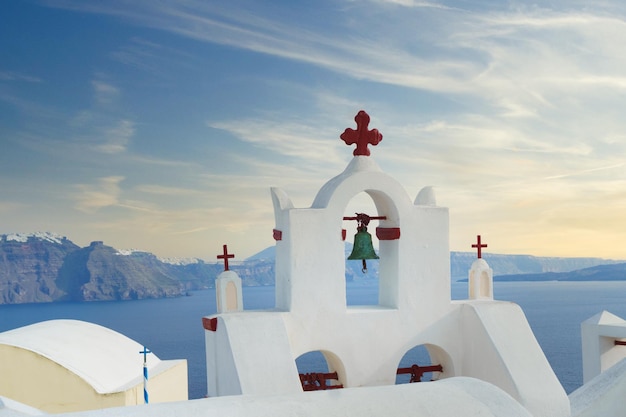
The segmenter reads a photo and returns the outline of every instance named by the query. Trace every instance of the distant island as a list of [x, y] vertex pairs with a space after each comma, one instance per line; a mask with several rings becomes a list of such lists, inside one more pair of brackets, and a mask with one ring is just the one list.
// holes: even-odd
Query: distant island
[[599, 265], [587, 268], [566, 272], [551, 272], [531, 274], [516, 274], [495, 276], [493, 281], [613, 281], [626, 280], [626, 263], [617, 263], [611, 264]]
[[[63, 236], [45, 232], [26, 234], [0, 234], [0, 304], [38, 303], [42, 302], [128, 300], [184, 296], [190, 291], [214, 287], [215, 278], [223, 269], [223, 264], [216, 262], [206, 262], [199, 259], [161, 259], [150, 253], [136, 250], [118, 250], [97, 240], [82, 248]], [[494, 271], [495, 281], [594, 280], [626, 280], [626, 262], [596, 258], [567, 258], [537, 257], [526, 255], [501, 255], [488, 253], [483, 255]], [[231, 269], [237, 272], [246, 286], [274, 285], [274, 271], [275, 247], [270, 247], [242, 261], [231, 263]], [[451, 276], [453, 281], [466, 280], [469, 267], [476, 257], [474, 252], [451, 252]], [[362, 273], [359, 261], [346, 261], [346, 281], [351, 282], [366, 282], [375, 280], [378, 272], [378, 261], [370, 261], [367, 275]], [[346, 252], [350, 253], [351, 247], [346, 243]]]

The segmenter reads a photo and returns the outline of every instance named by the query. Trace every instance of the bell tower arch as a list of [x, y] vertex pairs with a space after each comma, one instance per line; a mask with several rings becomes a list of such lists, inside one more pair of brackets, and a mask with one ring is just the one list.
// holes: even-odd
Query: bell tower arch
[[[305, 312], [322, 308], [337, 312], [346, 311], [345, 264], [342, 231], [344, 213], [353, 197], [365, 192], [373, 201], [377, 213], [366, 213], [381, 219], [371, 223], [368, 231], [379, 239], [379, 307], [392, 309], [411, 308], [424, 311], [425, 315], [448, 304], [450, 297], [448, 228], [448, 208], [437, 207], [432, 189], [422, 190], [413, 203], [400, 183], [382, 171], [370, 155], [361, 149], [353, 158], [343, 172], [330, 180], [319, 190], [310, 208], [296, 209], [284, 191], [272, 188], [276, 224], [274, 235], [276, 241], [276, 309]], [[363, 124], [365, 119], [360, 111], [356, 118], [358, 130], [346, 129], [342, 137], [345, 141], [346, 131], [353, 140], [356, 132], [370, 132]], [[378, 133], [363, 136], [376, 138], [371, 144], [379, 143], [383, 137]]]

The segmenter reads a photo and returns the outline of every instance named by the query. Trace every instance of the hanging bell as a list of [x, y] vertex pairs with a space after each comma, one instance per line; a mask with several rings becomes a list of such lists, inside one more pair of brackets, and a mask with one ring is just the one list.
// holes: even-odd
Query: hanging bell
[[367, 231], [367, 226], [361, 226], [357, 228], [357, 233], [355, 234], [352, 252], [348, 258], [348, 260], [362, 260], [362, 272], [366, 274], [367, 270], [366, 259], [379, 259], [379, 257], [374, 250], [371, 235]]

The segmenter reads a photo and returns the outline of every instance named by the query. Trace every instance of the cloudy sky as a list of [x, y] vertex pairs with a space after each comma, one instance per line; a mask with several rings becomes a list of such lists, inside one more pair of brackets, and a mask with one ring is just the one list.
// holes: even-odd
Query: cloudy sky
[[164, 257], [197, 257], [213, 261], [225, 242], [240, 260], [272, 244], [273, 212], [269, 187], [283, 187], [297, 207], [309, 207], [321, 185], [344, 169], [353, 153], [338, 137], [362, 108], [385, 137], [371, 152], [377, 163], [404, 186], [412, 201], [422, 186], [434, 186], [438, 204], [450, 208], [451, 250], [469, 251], [478, 233], [489, 246], [487, 252], [552, 256], [591, 256], [626, 260], [626, 5], [620, 0], [519, 2], [515, 1], [321, 0], [315, 2], [240, 0], [110, 0], [105, 2], [64, 0], [7, 0], [0, 7], [0, 233], [53, 231], [83, 246], [96, 239], [119, 249], [140, 248]]

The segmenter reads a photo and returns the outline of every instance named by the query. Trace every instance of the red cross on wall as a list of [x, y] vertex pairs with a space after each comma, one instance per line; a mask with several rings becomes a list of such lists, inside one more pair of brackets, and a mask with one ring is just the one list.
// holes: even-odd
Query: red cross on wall
[[481, 236], [479, 235], [477, 235], [477, 242], [476, 244], [472, 244], [472, 248], [477, 248], [477, 256], [479, 259], [482, 258], [482, 248], [485, 248], [489, 245], [485, 244], [482, 244], [481, 241]]
[[368, 130], [368, 126], [370, 121], [370, 116], [365, 111], [360, 110], [354, 119], [357, 124], [357, 130], [348, 128], [339, 136], [347, 145], [356, 144], [356, 148], [353, 153], [354, 156], [360, 155], [367, 156], [371, 155], [368, 147], [369, 144], [376, 146], [382, 139], [382, 134], [376, 129]]
[[233, 258], [236, 256], [233, 254], [228, 254], [227, 245], [223, 245], [223, 254], [221, 255], [217, 255], [217, 259], [223, 259], [224, 261], [224, 270], [227, 271], [229, 270], [229, 266], [228, 259]]

